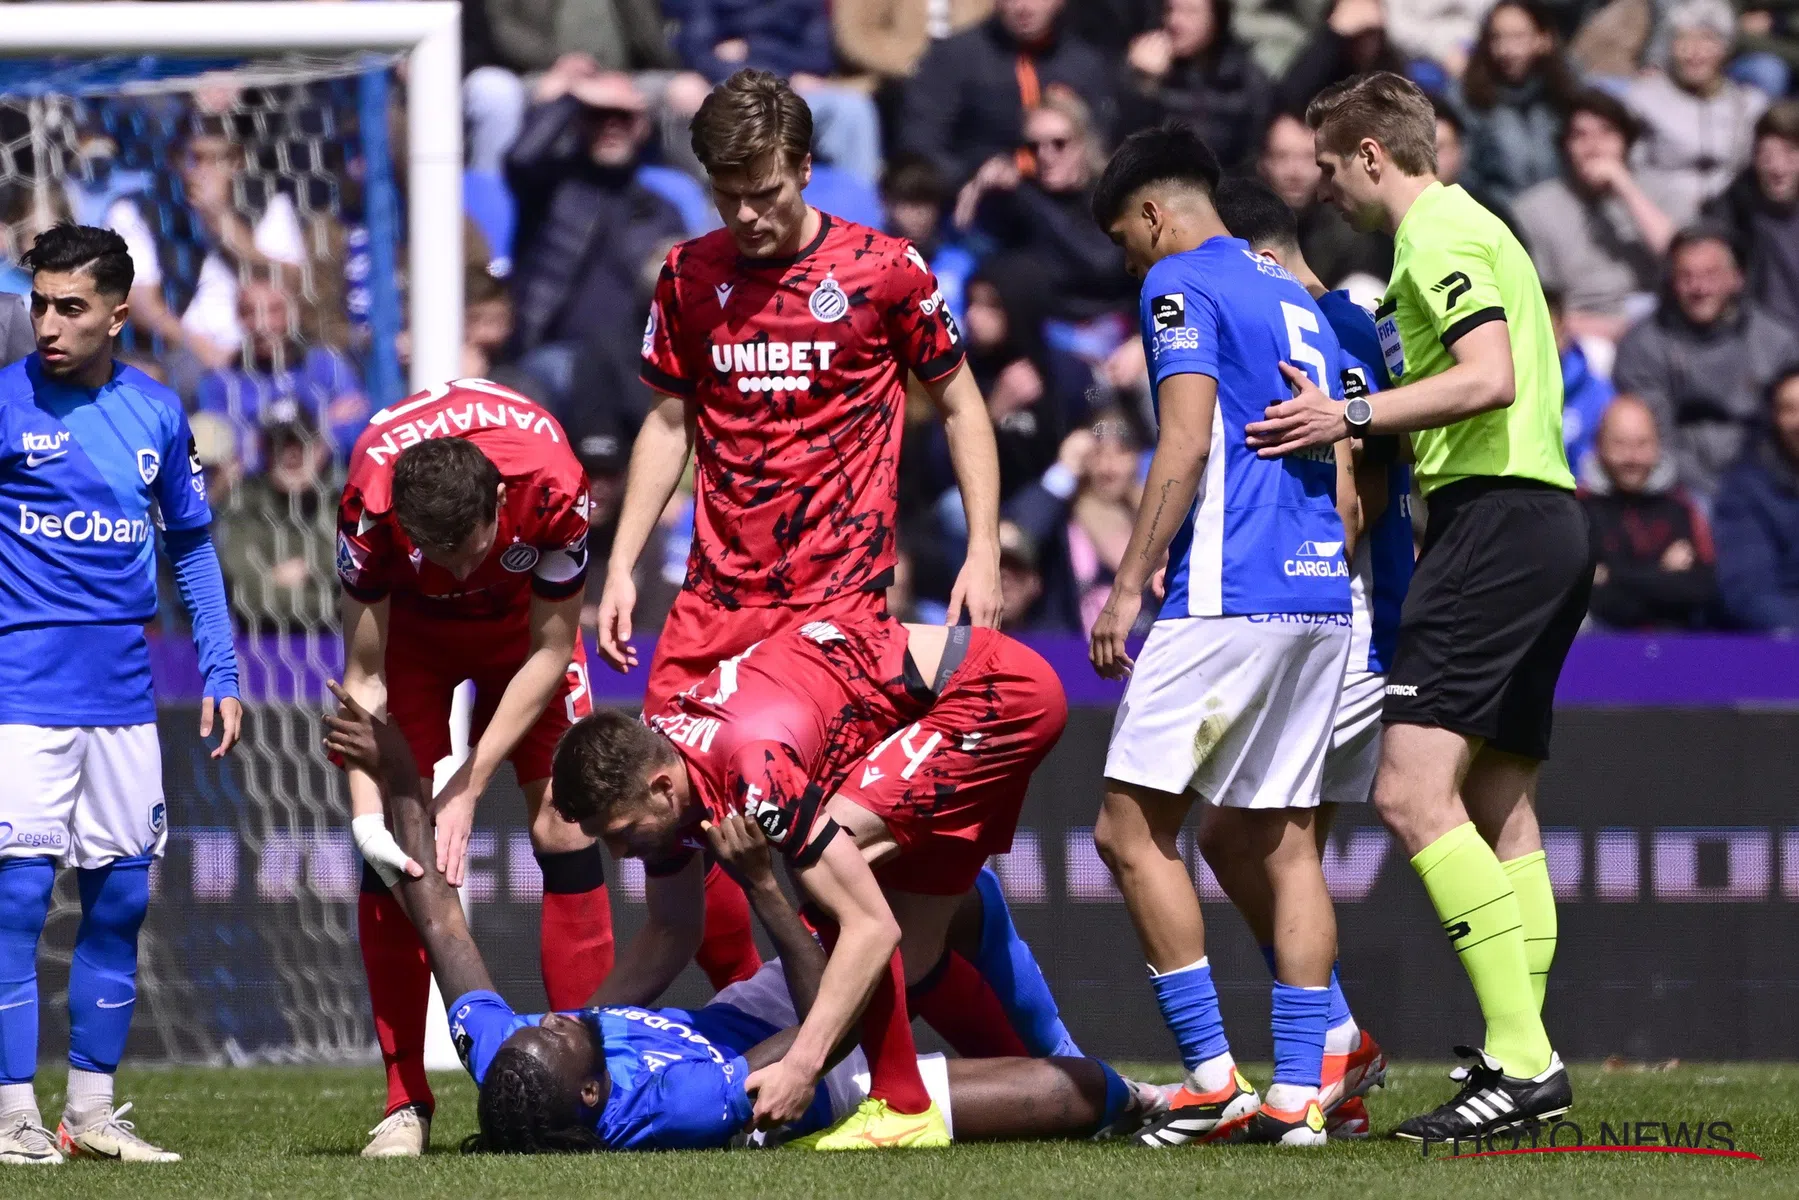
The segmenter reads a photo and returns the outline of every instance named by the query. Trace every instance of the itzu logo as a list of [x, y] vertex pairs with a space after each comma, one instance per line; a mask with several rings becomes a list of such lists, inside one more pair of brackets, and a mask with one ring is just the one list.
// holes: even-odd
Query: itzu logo
[[1335, 541], [1305, 541], [1299, 546], [1292, 557], [1286, 560], [1283, 567], [1285, 575], [1292, 577], [1346, 577], [1349, 569], [1342, 555], [1343, 543]]
[[21, 448], [27, 452], [26, 467], [35, 467], [66, 456], [68, 451], [65, 447], [71, 436], [69, 431], [59, 431], [52, 433], [22, 433]]
[[808, 301], [808, 308], [812, 315], [821, 322], [836, 322], [848, 315], [850, 304], [848, 297], [833, 277], [828, 276], [815, 288]]

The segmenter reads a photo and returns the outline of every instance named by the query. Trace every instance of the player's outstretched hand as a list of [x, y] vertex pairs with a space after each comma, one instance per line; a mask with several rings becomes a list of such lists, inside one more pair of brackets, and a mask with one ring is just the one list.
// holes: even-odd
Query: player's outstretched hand
[[327, 749], [341, 758], [347, 766], [362, 770], [380, 781], [393, 774], [417, 776], [409, 747], [391, 723], [377, 719], [335, 680], [327, 680], [326, 685], [339, 703], [338, 711], [326, 714], [323, 720], [326, 730], [324, 744]]
[[[216, 701], [216, 709], [221, 736], [220, 745], [210, 752], [210, 758], [221, 759], [230, 752], [240, 739], [243, 712], [241, 703], [236, 697], [225, 697]], [[205, 696], [202, 703], [199, 732], [202, 739], [210, 737], [213, 731], [215, 716], [215, 697]]]
[[959, 624], [965, 607], [971, 624], [978, 627], [998, 628], [1003, 614], [1003, 599], [997, 550], [992, 556], [969, 552], [953, 587], [947, 609], [946, 624], [952, 626]]
[[745, 1082], [746, 1091], [754, 1098], [752, 1121], [757, 1129], [772, 1130], [801, 1118], [813, 1102], [816, 1082], [812, 1074], [783, 1059], [753, 1072]]
[[1267, 407], [1263, 421], [1248, 424], [1246, 444], [1262, 458], [1280, 457], [1310, 448], [1329, 446], [1349, 436], [1344, 406], [1321, 391], [1310, 374], [1282, 361], [1280, 368], [1294, 389], [1293, 399]]
[[438, 868], [452, 886], [462, 887], [466, 873], [466, 859], [476, 806], [484, 787], [472, 777], [472, 756], [452, 776], [434, 798], [430, 807], [436, 829], [436, 851]]
[[747, 890], [769, 886], [775, 882], [771, 850], [760, 826], [737, 812], [731, 812], [719, 822], [702, 821], [702, 829], [717, 860], [730, 876]]
[[632, 615], [636, 599], [636, 588], [628, 572], [608, 572], [598, 610], [596, 623], [597, 643], [603, 659], [616, 671], [623, 674], [637, 666], [638, 658], [635, 648], [630, 645]]
[[1134, 664], [1126, 649], [1126, 642], [1140, 612], [1142, 601], [1141, 592], [1131, 589], [1122, 589], [1115, 583], [1107, 601], [1095, 622], [1090, 635], [1090, 660], [1099, 676], [1107, 679], [1120, 680], [1128, 677]]

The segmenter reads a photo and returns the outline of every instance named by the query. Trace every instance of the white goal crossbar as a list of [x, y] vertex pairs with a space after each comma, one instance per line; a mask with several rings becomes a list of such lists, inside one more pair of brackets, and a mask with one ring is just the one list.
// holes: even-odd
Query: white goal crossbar
[[461, 53], [458, 3], [441, 0], [366, 0], [169, 3], [116, 0], [106, 3], [31, 3], [0, 6], [0, 57], [25, 58], [61, 54], [88, 56], [131, 53], [202, 54], [344, 53], [365, 50], [407, 54], [409, 308], [412, 336], [411, 391], [459, 376], [463, 318]]

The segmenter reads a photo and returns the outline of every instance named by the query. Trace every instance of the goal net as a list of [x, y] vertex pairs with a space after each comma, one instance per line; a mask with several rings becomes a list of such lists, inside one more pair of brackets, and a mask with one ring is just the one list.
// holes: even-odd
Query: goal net
[[[29, 293], [29, 277], [17, 264], [37, 233], [62, 218], [117, 229], [131, 248], [136, 281], [119, 355], [177, 389], [187, 407], [203, 463], [231, 602], [247, 708], [243, 740], [229, 762], [214, 761], [198, 735], [198, 678], [189, 628], [169, 579], [153, 641], [165, 762], [170, 847], [152, 876], [153, 904], [143, 937], [132, 1059], [187, 1061], [345, 1059], [369, 1056], [375, 1044], [354, 936], [360, 862], [348, 835], [344, 782], [320, 751], [323, 681], [341, 670], [334, 567], [335, 503], [347, 450], [371, 413], [423, 381], [454, 378], [461, 333], [460, 143], [454, 4], [160, 4], [10, 5], [0, 65], [0, 291]], [[45, 1054], [63, 1046], [63, 987], [79, 912], [72, 872], [64, 874], [41, 948]], [[485, 834], [509, 846], [510, 829]]]

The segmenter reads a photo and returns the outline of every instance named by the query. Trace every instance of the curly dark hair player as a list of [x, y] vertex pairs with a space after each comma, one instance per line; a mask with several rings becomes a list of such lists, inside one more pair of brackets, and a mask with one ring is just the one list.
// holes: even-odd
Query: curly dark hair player
[[[530, 1015], [517, 1014], [497, 995], [453, 890], [434, 864], [431, 826], [406, 740], [333, 683], [341, 708], [326, 718], [328, 748], [378, 782], [394, 837], [411, 857], [393, 891], [418, 931], [448, 1005], [453, 1039], [479, 1089], [476, 1133], [464, 1144], [467, 1150], [500, 1153], [539, 1153], [727, 1147], [749, 1131], [752, 1101], [745, 1085], [752, 1071], [779, 1060], [791, 1046], [798, 1024], [816, 998], [826, 957], [775, 880], [770, 849], [757, 826], [734, 813], [704, 830], [712, 851], [740, 882], [782, 956], [699, 1010], [618, 1006]], [[1159, 1089], [1125, 1080], [1099, 1059], [1075, 1058], [955, 1060], [929, 1055], [919, 1065], [962, 1141], [1114, 1135], [1133, 1128], [1163, 1102]], [[858, 1107], [868, 1088], [860, 1053], [852, 1050], [821, 1080], [809, 1111], [771, 1140], [803, 1138]]]

